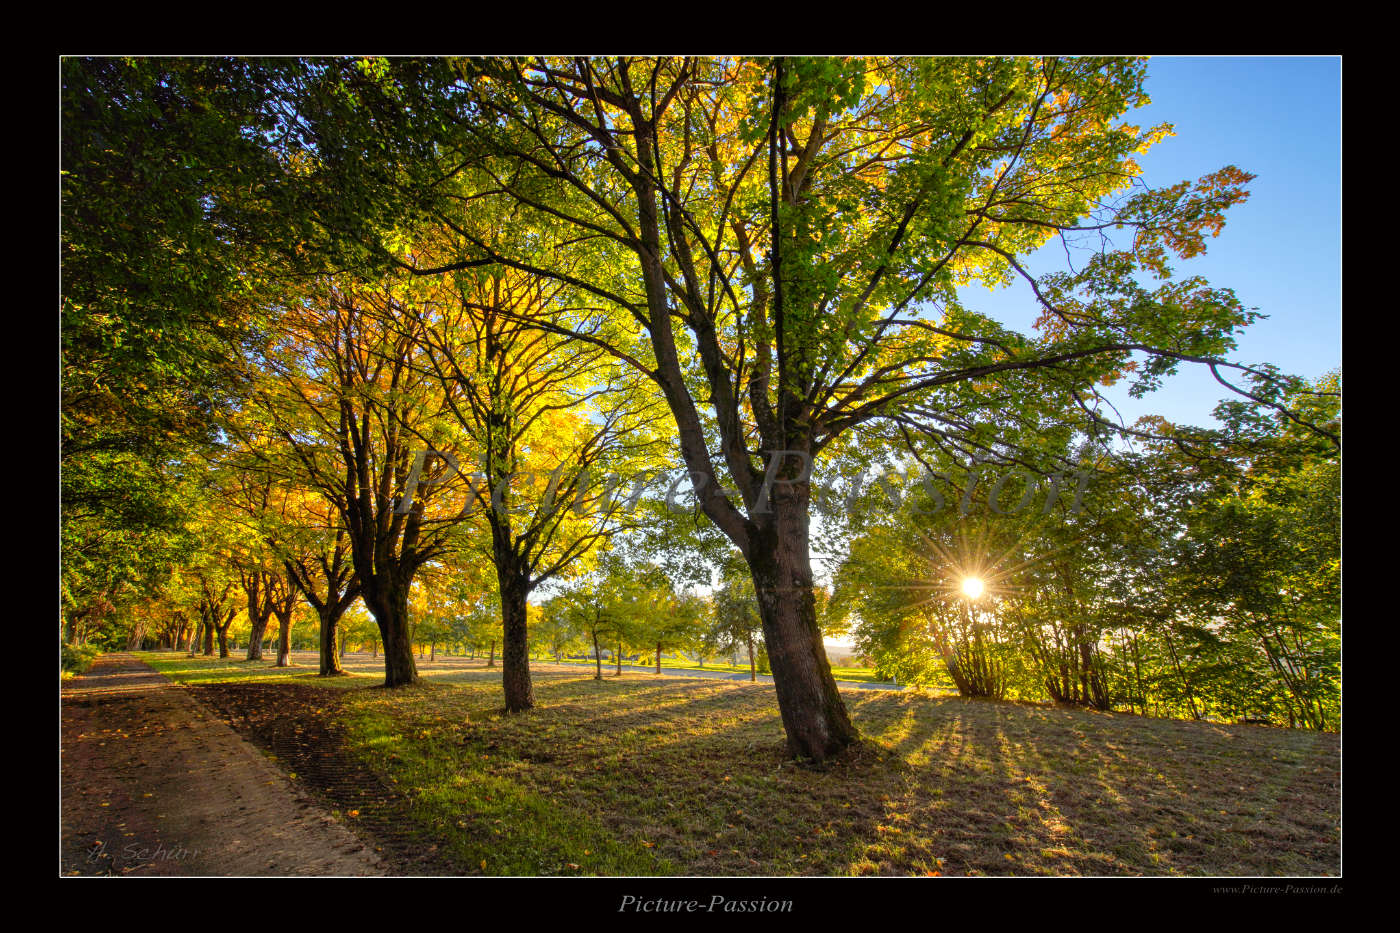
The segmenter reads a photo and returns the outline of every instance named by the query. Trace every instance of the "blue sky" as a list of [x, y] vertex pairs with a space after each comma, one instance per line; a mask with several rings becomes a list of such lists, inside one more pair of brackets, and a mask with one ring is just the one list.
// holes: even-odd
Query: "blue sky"
[[[1139, 159], [1145, 183], [1156, 188], [1195, 178], [1229, 164], [1256, 175], [1248, 202], [1229, 210], [1223, 233], [1209, 241], [1207, 255], [1173, 265], [1177, 276], [1202, 274], [1216, 287], [1232, 288], [1245, 306], [1267, 315], [1245, 331], [1232, 358], [1239, 362], [1275, 364], [1288, 373], [1314, 378], [1340, 366], [1341, 291], [1340, 164], [1341, 132], [1341, 63], [1338, 57], [1163, 57], [1150, 60], [1146, 86], [1153, 103], [1124, 117], [1142, 126], [1171, 122], [1177, 131]], [[1159, 391], [1141, 400], [1130, 399], [1124, 385], [1106, 393], [1130, 422], [1142, 414], [1160, 414], [1173, 421], [1204, 426], [1214, 424], [1210, 411], [1227, 392], [1203, 368], [1186, 366]], [[963, 293], [968, 305], [1025, 331], [1037, 314], [1027, 288], [1016, 286], [994, 294], [976, 287]], [[1031, 271], [1042, 273], [1063, 262], [1063, 250], [1054, 242], [1035, 256]]]

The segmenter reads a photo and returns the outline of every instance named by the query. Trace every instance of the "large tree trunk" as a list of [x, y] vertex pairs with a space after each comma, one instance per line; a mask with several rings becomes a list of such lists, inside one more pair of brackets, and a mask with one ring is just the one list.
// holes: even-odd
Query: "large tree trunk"
[[251, 618], [251, 633], [246, 655], [246, 661], [258, 661], [263, 659], [262, 646], [270, 619], [270, 614], [265, 614], [260, 618]]
[[229, 626], [225, 625], [218, 628], [217, 632], [219, 648], [219, 657], [226, 660], [230, 655], [227, 636]]
[[506, 710], [516, 712], [531, 709], [534, 704], [528, 653], [527, 606], [528, 586], [520, 574], [497, 573], [500, 583], [503, 621], [502, 676]]
[[858, 739], [832, 675], [817, 622], [810, 563], [806, 490], [779, 483], [772, 489], [772, 519], [760, 526], [747, 556], [756, 589], [766, 645], [790, 753], [819, 762], [844, 749]]
[[289, 612], [284, 616], [279, 613], [278, 618], [279, 625], [277, 667], [286, 667], [290, 665], [290, 635], [293, 619], [293, 614]]
[[266, 630], [271, 616], [272, 606], [271, 597], [272, 575], [260, 570], [254, 570], [250, 572], [240, 571], [244, 592], [246, 596], [247, 610], [250, 626], [250, 636], [246, 654], [246, 661], [262, 661], [262, 648]]
[[210, 657], [214, 656], [214, 637], [215, 629], [212, 623], [206, 622], [203, 640], [202, 655]]
[[385, 687], [395, 687], [418, 683], [419, 679], [413, 654], [407, 600], [407, 587], [401, 591], [393, 590], [379, 593], [365, 600], [376, 619], [383, 643], [385, 668]]
[[318, 609], [319, 631], [319, 676], [339, 676], [345, 673], [341, 661], [344, 650], [344, 642], [338, 638], [337, 624], [338, 618], [333, 606], [328, 603]]

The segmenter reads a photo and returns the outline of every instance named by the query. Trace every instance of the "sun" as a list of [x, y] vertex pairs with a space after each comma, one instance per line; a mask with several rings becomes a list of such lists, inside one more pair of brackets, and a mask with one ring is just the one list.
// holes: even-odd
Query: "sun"
[[972, 599], [977, 599], [982, 595], [985, 589], [985, 583], [978, 577], [971, 576], [963, 578], [961, 587], [963, 594]]

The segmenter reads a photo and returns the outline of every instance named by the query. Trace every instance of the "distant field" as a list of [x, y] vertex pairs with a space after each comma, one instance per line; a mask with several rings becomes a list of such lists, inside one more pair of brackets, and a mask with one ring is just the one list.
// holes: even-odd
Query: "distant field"
[[185, 684], [353, 824], [405, 858], [430, 852], [443, 872], [530, 875], [786, 875], [937, 874], [1040, 875], [1322, 875], [1339, 873], [1339, 737], [1267, 727], [1184, 722], [1015, 704], [852, 689], [842, 694], [867, 744], [820, 772], [787, 759], [772, 685], [630, 674], [595, 682], [589, 672], [535, 662], [536, 709], [516, 716], [502, 712], [498, 671], [460, 659], [421, 663], [425, 684], [393, 691], [372, 688], [383, 678], [378, 662], [366, 656], [348, 658], [354, 676], [323, 681], [315, 676], [314, 655], [297, 655], [293, 669], [148, 652], [143, 659]]

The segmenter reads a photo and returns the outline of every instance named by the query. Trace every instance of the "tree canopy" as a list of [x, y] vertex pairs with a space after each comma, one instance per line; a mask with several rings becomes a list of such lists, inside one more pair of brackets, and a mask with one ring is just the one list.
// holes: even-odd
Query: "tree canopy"
[[[388, 687], [415, 683], [415, 612], [436, 640], [471, 631], [486, 607], [499, 616], [506, 708], [529, 710], [530, 601], [542, 586], [569, 590], [538, 623], [558, 647], [581, 632], [644, 650], [680, 646], [708, 615], [714, 640], [763, 650], [771, 666], [790, 752], [820, 762], [859, 740], [831, 673], [822, 637], [846, 623], [883, 669], [913, 683], [948, 678], [964, 694], [1029, 697], [1174, 715], [1261, 714], [1321, 729], [1337, 722], [1339, 377], [1311, 385], [1268, 364], [1234, 360], [1237, 336], [1258, 317], [1226, 287], [1172, 268], [1206, 250], [1254, 177], [1233, 165], [1159, 188], [1144, 184], [1137, 158], [1174, 130], [1131, 122], [1149, 97], [1145, 59], [1084, 57], [540, 57], [449, 59], [65, 59], [63, 69], [63, 612], [70, 639], [176, 575], [219, 637], [236, 565], [255, 632], [271, 589], [283, 595], [283, 650], [295, 601], [307, 599], [321, 618], [321, 674], [336, 674], [338, 621], [359, 598], [377, 621]], [[1206, 368], [1222, 386], [1221, 429], [1107, 418], [1101, 392], [1117, 382], [1143, 397], [1186, 364]], [[928, 570], [929, 554], [961, 569], [987, 564], [985, 602], [943, 588], [910, 603], [899, 581]], [[1027, 283], [1038, 319], [1018, 333], [977, 308], [965, 286]], [[1073, 262], [1035, 277], [1026, 258], [1056, 240]], [[818, 550], [837, 568], [830, 604], [812, 565]], [[708, 612], [686, 584], [712, 589]]]

